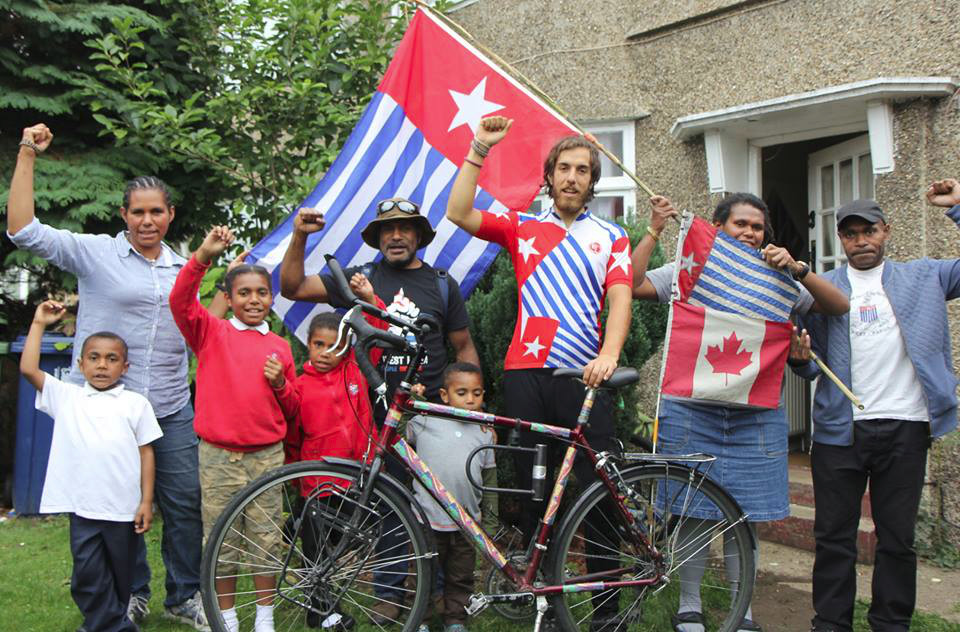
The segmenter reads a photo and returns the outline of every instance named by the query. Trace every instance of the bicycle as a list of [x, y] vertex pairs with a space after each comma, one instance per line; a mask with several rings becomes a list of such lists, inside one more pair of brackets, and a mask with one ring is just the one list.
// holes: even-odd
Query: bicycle
[[[216, 591], [217, 579], [236, 577], [236, 608], [241, 622], [253, 618], [253, 603], [274, 599], [277, 630], [298, 630], [304, 627], [416, 631], [427, 609], [434, 582], [432, 531], [410, 490], [385, 471], [385, 458], [396, 458], [456, 522], [460, 530], [501, 574], [500, 582], [486, 582], [505, 589], [494, 594], [474, 593], [466, 612], [473, 616], [491, 604], [510, 610], [531, 602], [535, 607], [535, 631], [552, 618], [565, 630], [670, 630], [669, 619], [677, 604], [671, 585], [684, 563], [708, 546], [712, 552], [711, 573], [717, 580], [704, 579], [704, 612], [710, 632], [733, 632], [741, 621], [751, 600], [754, 576], [753, 535], [737, 502], [700, 470], [715, 459], [708, 455], [617, 454], [592, 451], [583, 434], [597, 391], [588, 387], [576, 427], [567, 428], [456, 408], [411, 398], [410, 387], [423, 357], [422, 337], [438, 324], [427, 314], [412, 321], [383, 311], [354, 297], [336, 260], [328, 256], [329, 267], [344, 296], [351, 297], [353, 306], [344, 316], [339, 338], [352, 331], [358, 364], [379, 398], [385, 396], [385, 384], [366, 355], [373, 346], [404, 350], [414, 355], [389, 409], [378, 441], [369, 441], [369, 457], [360, 462], [332, 458], [283, 466], [251, 483], [232, 500], [214, 526], [204, 549], [201, 592], [213, 631], [225, 632]], [[397, 430], [405, 412], [543, 434], [568, 443], [537, 534], [525, 553], [504, 553], [444, 487]], [[553, 529], [577, 453], [590, 460], [598, 478], [585, 487]], [[618, 389], [640, 379], [635, 369], [620, 368], [601, 387]], [[276, 545], [267, 550], [244, 536], [245, 527], [273, 533]], [[538, 455], [531, 490], [502, 490], [537, 496], [544, 492], [542, 462]], [[270, 595], [255, 592], [252, 578], [263, 573], [276, 577], [276, 587]], [[281, 494], [283, 514], [270, 516], [260, 508], [262, 499]], [[710, 507], [719, 509], [724, 519], [706, 524], [695, 516]], [[363, 318], [366, 313], [399, 329], [400, 333], [374, 328]], [[556, 369], [554, 374], [582, 378], [580, 369]], [[545, 450], [494, 445], [483, 449]], [[593, 611], [615, 614], [594, 621]], [[725, 576], [721, 578], [718, 557], [722, 558]]]

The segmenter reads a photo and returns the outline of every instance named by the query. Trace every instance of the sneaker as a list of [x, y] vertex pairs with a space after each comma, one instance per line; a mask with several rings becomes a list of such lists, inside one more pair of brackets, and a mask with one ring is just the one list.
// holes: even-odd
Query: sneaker
[[463, 624], [457, 623], [455, 624], [449, 624], [444, 627], [444, 632], [467, 632], [467, 627]]
[[143, 595], [133, 594], [129, 599], [127, 611], [127, 617], [134, 623], [138, 625], [142, 624], [146, 616], [149, 612], [148, 603], [149, 599]]
[[211, 629], [209, 625], [202, 604], [200, 592], [196, 592], [193, 597], [178, 605], [165, 608], [164, 618], [178, 621], [191, 626], [200, 632], [210, 632]]
[[325, 630], [332, 630], [336, 632], [347, 632], [351, 630], [355, 627], [355, 620], [349, 615], [333, 612], [320, 622], [319, 627]]
[[393, 603], [381, 600], [376, 603], [371, 609], [370, 618], [373, 623], [378, 626], [390, 625], [398, 622], [401, 615], [401, 611], [399, 607]]

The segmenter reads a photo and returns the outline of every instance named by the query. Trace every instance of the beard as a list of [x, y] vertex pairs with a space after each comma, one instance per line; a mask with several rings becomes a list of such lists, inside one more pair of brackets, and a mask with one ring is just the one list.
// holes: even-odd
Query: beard
[[574, 198], [562, 197], [556, 194], [553, 199], [554, 208], [558, 211], [565, 213], [574, 213], [579, 211], [585, 207], [589, 193], [584, 192]]
[[416, 258], [416, 250], [411, 250], [408, 255], [400, 258], [394, 259], [389, 258], [385, 255], [382, 260], [393, 269], [403, 269], [408, 267]]

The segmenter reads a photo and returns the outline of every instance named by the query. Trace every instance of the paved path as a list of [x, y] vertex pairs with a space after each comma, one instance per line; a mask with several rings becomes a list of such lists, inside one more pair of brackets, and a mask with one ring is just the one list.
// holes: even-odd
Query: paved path
[[[813, 553], [761, 540], [760, 563], [760, 572], [754, 597], [755, 619], [771, 632], [807, 632], [812, 614], [811, 604]], [[960, 625], [960, 571], [939, 568], [921, 562], [918, 572], [918, 609], [936, 614]], [[858, 598], [870, 600], [870, 584], [873, 566], [857, 564]]]

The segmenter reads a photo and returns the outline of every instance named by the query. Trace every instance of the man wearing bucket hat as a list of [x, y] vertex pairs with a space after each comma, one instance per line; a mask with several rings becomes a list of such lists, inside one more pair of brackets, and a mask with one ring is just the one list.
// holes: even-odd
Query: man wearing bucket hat
[[[458, 283], [444, 271], [433, 268], [417, 256], [417, 251], [431, 243], [436, 233], [426, 217], [420, 214], [418, 204], [402, 198], [389, 198], [376, 203], [377, 214], [361, 232], [364, 243], [381, 252], [382, 260], [346, 269], [345, 274], [357, 295], [369, 302], [375, 302], [374, 294], [383, 300], [390, 312], [414, 318], [423, 312], [430, 313], [441, 322], [441, 331], [428, 334], [424, 341], [427, 357], [419, 375], [428, 399], [440, 403], [439, 392], [447, 362], [445, 340], [449, 341], [455, 352], [457, 361], [479, 365], [479, 358], [469, 332], [469, 320]], [[304, 271], [304, 257], [307, 235], [322, 230], [324, 226], [323, 214], [316, 209], [302, 208], [295, 218], [293, 234], [281, 265], [281, 294], [288, 299], [327, 303], [334, 307], [349, 307], [330, 275], [306, 275]], [[371, 619], [378, 625], [388, 625], [400, 618], [404, 601], [405, 566], [401, 563], [397, 568], [382, 568], [375, 576], [376, 593], [380, 599], [373, 609]], [[404, 353], [384, 352], [379, 365], [387, 385], [387, 405], [413, 358]], [[409, 478], [405, 471], [390, 460], [386, 463], [388, 472], [402, 479]], [[382, 424], [387, 407], [374, 401], [374, 416], [378, 426]], [[395, 544], [382, 537], [377, 550], [390, 550]]]
[[[389, 311], [414, 318], [422, 312], [431, 313], [441, 322], [442, 332], [431, 332], [425, 341], [427, 356], [420, 378], [428, 398], [437, 398], [447, 360], [445, 339], [449, 341], [456, 354], [457, 361], [479, 364], [479, 359], [469, 332], [469, 318], [457, 283], [446, 271], [435, 269], [419, 258], [416, 252], [429, 244], [436, 234], [426, 217], [420, 214], [418, 204], [402, 198], [390, 198], [376, 203], [377, 214], [360, 233], [364, 242], [381, 253], [382, 260], [344, 270], [347, 277], [355, 285], [365, 277], [369, 280], [373, 293], [385, 302]], [[281, 266], [281, 294], [288, 299], [326, 303], [334, 307], [349, 307], [329, 275], [304, 275], [304, 252], [307, 235], [322, 230], [324, 223], [323, 214], [316, 209], [302, 208], [295, 218], [293, 233]], [[406, 355], [385, 353], [380, 366], [385, 376], [389, 394], [397, 387], [410, 359]], [[375, 412], [379, 423], [385, 413], [385, 408], [377, 406]], [[371, 295], [360, 297], [371, 301]]]
[[[852, 628], [856, 584], [857, 534], [863, 495], [869, 480], [871, 512], [877, 535], [871, 606], [867, 615], [872, 631], [908, 631], [916, 597], [915, 525], [925, 475], [926, 457], [930, 442], [957, 428], [957, 398], [945, 301], [960, 297], [960, 259], [939, 260], [926, 258], [902, 262], [885, 260], [883, 252], [892, 230], [876, 200], [857, 200], [840, 207], [836, 216], [838, 235], [849, 263], [822, 275], [849, 296], [851, 311], [840, 316], [809, 313], [804, 319], [814, 349], [863, 402], [863, 410], [856, 409], [830, 380], [820, 379], [817, 385], [812, 415], [814, 425], [811, 461], [816, 507], [815, 526], [816, 552], [813, 575], [814, 632], [849, 632]], [[960, 226], [960, 183], [953, 179], [934, 182], [926, 192], [929, 203], [950, 209], [946, 215]], [[811, 362], [796, 371], [811, 380], [820, 372]]]

